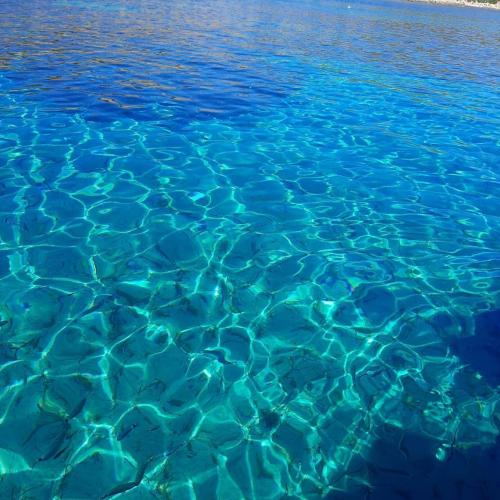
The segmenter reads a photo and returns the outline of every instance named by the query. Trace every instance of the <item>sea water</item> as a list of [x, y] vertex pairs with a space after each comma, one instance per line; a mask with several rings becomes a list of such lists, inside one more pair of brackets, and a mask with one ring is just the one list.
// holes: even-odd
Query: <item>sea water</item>
[[0, 499], [222, 499], [493, 498], [498, 490], [500, 315], [499, 11], [383, 1], [132, 0], [128, 1], [2, 0], [0, 10]]

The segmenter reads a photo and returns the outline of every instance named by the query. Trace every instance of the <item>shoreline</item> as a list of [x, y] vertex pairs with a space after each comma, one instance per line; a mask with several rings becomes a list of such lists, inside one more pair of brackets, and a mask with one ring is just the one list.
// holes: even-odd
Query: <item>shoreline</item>
[[426, 3], [442, 5], [453, 5], [463, 7], [474, 7], [492, 9], [496, 10], [500, 10], [500, 1], [495, 4], [482, 2], [477, 2], [462, 0], [407, 0], [413, 3]]

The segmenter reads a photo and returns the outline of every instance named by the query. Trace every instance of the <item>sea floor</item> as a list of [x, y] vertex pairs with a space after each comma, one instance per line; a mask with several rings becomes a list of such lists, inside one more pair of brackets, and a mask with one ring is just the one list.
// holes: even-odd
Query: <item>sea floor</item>
[[494, 498], [498, 489], [500, 269], [499, 84], [499, 13], [454, 9], [394, 2], [198, 2], [5, 0], [0, 7], [0, 499], [299, 499]]

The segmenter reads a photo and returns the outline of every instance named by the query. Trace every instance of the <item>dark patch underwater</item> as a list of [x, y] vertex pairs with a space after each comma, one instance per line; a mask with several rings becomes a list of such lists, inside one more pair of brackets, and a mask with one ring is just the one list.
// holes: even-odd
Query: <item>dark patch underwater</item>
[[468, 365], [477, 372], [492, 386], [498, 386], [500, 383], [500, 310], [495, 310], [482, 313], [475, 316], [474, 321], [474, 335], [456, 338], [449, 344], [455, 355], [457, 355], [463, 363]]

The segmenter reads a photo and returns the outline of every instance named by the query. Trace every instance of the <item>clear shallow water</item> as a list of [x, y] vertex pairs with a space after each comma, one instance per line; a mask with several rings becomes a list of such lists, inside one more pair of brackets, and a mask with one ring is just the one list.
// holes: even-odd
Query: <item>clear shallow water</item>
[[497, 488], [499, 403], [500, 220], [498, 54], [499, 13], [492, 11], [383, 2], [133, 2], [6, 1], [0, 5], [0, 357], [0, 440], [1, 498], [220, 498], [493, 498]]

